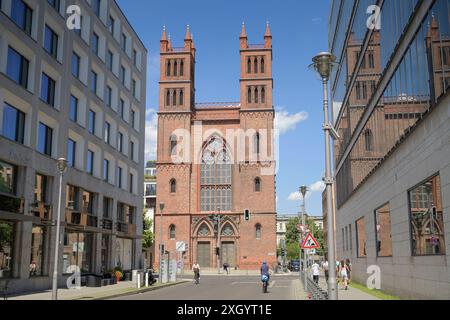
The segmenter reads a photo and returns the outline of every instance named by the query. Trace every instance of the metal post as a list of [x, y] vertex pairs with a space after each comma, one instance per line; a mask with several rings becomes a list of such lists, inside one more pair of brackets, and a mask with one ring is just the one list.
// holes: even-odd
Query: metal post
[[331, 156], [330, 133], [331, 127], [329, 121], [328, 98], [328, 87], [327, 89], [328, 78], [323, 78], [323, 94], [324, 122], [326, 157], [326, 167], [325, 178], [327, 201], [328, 231], [327, 241], [328, 243], [328, 257], [329, 269], [328, 292], [330, 300], [337, 300], [338, 298], [336, 275], [336, 261], [335, 254], [334, 231], [334, 218], [332, 202], [332, 192], [333, 180], [331, 166]]
[[[303, 249], [303, 256], [304, 276], [304, 283], [305, 291], [307, 291], [307, 258], [306, 249]], [[306, 224], [305, 207], [305, 196], [307, 189], [302, 187], [301, 189], [302, 197], [303, 195], [302, 212], [302, 225], [306, 228]], [[305, 229], [303, 233], [302, 232], [303, 236], [306, 236], [306, 229]]]
[[56, 233], [55, 247], [54, 266], [53, 274], [52, 289], [52, 300], [57, 300], [58, 290], [58, 267], [59, 259], [60, 231], [60, 225], [61, 207], [62, 189], [63, 175], [63, 171], [60, 171], [59, 188], [58, 211], [57, 210]]
[[221, 260], [221, 232], [220, 228], [221, 222], [220, 208], [218, 208], [218, 218], [217, 216], [218, 222], [218, 235], [217, 246], [219, 249], [218, 255], [217, 256], [217, 260], [218, 274], [220, 274]]

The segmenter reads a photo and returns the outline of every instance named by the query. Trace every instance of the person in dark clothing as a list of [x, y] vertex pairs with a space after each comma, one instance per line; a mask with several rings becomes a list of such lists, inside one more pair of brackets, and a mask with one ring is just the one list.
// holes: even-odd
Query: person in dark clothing
[[228, 275], [229, 273], [229, 267], [228, 263], [225, 262], [223, 265], [224, 270]]

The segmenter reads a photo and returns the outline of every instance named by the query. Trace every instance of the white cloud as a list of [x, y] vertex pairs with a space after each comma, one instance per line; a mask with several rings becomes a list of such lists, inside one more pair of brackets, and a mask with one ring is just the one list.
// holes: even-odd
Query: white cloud
[[[314, 193], [318, 192], [322, 193], [325, 189], [325, 183], [322, 181], [318, 181], [308, 186], [308, 191], [305, 196], [306, 199], [310, 198], [310, 196]], [[302, 196], [300, 192], [298, 191], [291, 193], [288, 198], [289, 201], [300, 201], [302, 198]]]
[[291, 114], [287, 111], [281, 108], [276, 111], [275, 122], [275, 128], [279, 130], [280, 135], [285, 133], [288, 131], [295, 130], [298, 124], [308, 119], [309, 116], [308, 113], [303, 111], [298, 113], [292, 114]]
[[157, 115], [155, 109], [148, 109], [146, 112], [146, 118], [145, 141], [145, 157], [146, 161], [151, 160], [156, 160], [157, 140]]

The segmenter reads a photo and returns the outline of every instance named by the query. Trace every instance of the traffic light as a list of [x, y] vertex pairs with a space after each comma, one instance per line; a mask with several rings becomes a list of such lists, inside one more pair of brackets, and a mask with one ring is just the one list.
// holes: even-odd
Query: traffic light
[[244, 212], [244, 217], [245, 221], [249, 221], [250, 219], [250, 211], [247, 209], [245, 209]]
[[220, 254], [220, 248], [218, 247], [216, 247], [216, 255], [219, 256]]
[[161, 244], [160, 247], [161, 252], [164, 253], [165, 252], [165, 248], [164, 244]]

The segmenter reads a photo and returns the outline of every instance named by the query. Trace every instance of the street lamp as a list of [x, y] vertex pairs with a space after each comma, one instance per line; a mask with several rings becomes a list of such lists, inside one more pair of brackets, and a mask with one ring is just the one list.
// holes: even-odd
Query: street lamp
[[59, 257], [60, 235], [60, 223], [61, 211], [62, 193], [62, 189], [63, 175], [67, 167], [67, 160], [64, 158], [59, 158], [57, 161], [57, 167], [59, 174], [59, 191], [58, 206], [56, 224], [55, 250], [54, 261], [54, 265], [52, 287], [52, 300], [57, 300], [58, 280], [58, 269]]
[[220, 274], [220, 251], [221, 243], [220, 228], [221, 218], [220, 207], [218, 207], [217, 210], [218, 213], [209, 215], [209, 218], [217, 227], [216, 231], [217, 235], [217, 244], [216, 248], [217, 262], [217, 266], [218, 274]]
[[[302, 237], [300, 237], [300, 262], [301, 260], [301, 256], [302, 248], [301, 248], [303, 240], [302, 240], [304, 237], [306, 232], [306, 228], [305, 205], [305, 197], [308, 190], [308, 186], [301, 186], [300, 188], [300, 192], [302, 195], [303, 200], [302, 207], [302, 227], [303, 225], [302, 232]], [[307, 290], [307, 274], [306, 270], [307, 262], [306, 250], [304, 248], [303, 251], [303, 260], [304, 280], [304, 288], [306, 292]]]
[[336, 280], [335, 255], [334, 226], [334, 218], [332, 202], [332, 189], [334, 181], [332, 176], [331, 159], [331, 154], [330, 135], [335, 139], [339, 137], [335, 130], [329, 121], [328, 92], [328, 82], [332, 69], [337, 66], [336, 57], [332, 54], [328, 52], [321, 52], [313, 58], [313, 63], [309, 67], [317, 73], [318, 73], [322, 81], [323, 87], [323, 98], [324, 120], [323, 128], [325, 132], [325, 137], [326, 169], [324, 181], [326, 185], [327, 206], [328, 226], [327, 240], [328, 246], [329, 280], [328, 278], [328, 294], [330, 300], [338, 300], [337, 284]]
[[162, 225], [163, 219], [163, 212], [165, 205], [165, 203], [161, 202], [160, 205], [160, 239], [159, 258], [159, 280], [161, 284], [162, 282], [162, 260], [163, 242], [163, 223]]

